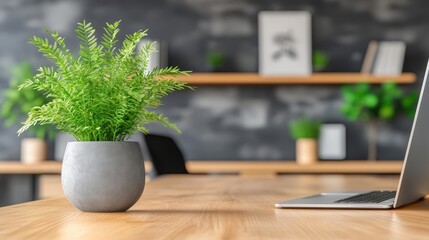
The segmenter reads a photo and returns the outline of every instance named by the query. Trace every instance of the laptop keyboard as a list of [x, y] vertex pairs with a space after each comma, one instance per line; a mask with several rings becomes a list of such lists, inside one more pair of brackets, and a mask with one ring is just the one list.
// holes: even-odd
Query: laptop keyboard
[[369, 192], [352, 196], [352, 197], [345, 198], [335, 201], [335, 203], [380, 203], [387, 200], [395, 197], [396, 193], [396, 191], [371, 191], [373, 192]]

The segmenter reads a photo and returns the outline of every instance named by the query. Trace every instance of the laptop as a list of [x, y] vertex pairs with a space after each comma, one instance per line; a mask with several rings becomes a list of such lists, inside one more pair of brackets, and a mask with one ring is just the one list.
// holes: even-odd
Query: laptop
[[348, 208], [353, 209], [386, 209], [397, 208], [416, 201], [425, 197], [429, 192], [429, 94], [429, 86], [427, 82], [429, 66], [429, 61], [428, 61], [415, 116], [407, 148], [403, 166], [397, 191], [384, 190], [362, 191], [353, 191], [324, 193], [281, 202], [274, 204], [278, 208], [340, 208], [344, 209]]

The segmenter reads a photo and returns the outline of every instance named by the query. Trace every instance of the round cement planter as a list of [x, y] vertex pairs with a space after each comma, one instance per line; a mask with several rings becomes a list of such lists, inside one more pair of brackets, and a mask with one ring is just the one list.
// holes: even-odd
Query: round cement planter
[[62, 169], [62, 184], [65, 195], [75, 207], [85, 212], [118, 212], [125, 211], [135, 204], [140, 197], [143, 191], [145, 183], [145, 175], [144, 162], [139, 143], [135, 142], [69, 142], [66, 148]]

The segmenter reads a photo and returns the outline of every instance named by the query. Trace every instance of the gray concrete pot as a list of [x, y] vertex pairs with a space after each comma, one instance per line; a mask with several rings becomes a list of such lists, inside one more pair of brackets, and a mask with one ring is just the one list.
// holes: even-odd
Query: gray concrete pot
[[70, 142], [67, 145], [63, 161], [62, 172], [62, 182], [63, 190], [66, 196], [73, 205], [82, 211], [87, 212], [118, 212], [125, 211], [135, 204], [140, 197], [144, 189], [145, 181], [145, 173], [143, 157], [139, 143], [135, 142]]

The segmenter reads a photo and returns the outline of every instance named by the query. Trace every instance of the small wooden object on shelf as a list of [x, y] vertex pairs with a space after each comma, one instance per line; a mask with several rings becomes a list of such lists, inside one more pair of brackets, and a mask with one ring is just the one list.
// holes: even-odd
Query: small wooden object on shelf
[[306, 165], [316, 164], [318, 161], [318, 144], [317, 139], [307, 138], [296, 139], [296, 162], [297, 164]]
[[188, 76], [180, 76], [177, 80], [186, 82], [192, 85], [271, 85], [294, 84], [353, 84], [363, 82], [378, 84], [393, 81], [399, 84], [407, 84], [414, 83], [416, 79], [416, 75], [413, 73], [404, 73], [398, 76], [379, 76], [367, 74], [355, 73], [339, 73], [317, 73], [307, 76], [264, 76], [257, 73], [192, 73]]
[[47, 158], [47, 143], [44, 139], [34, 138], [24, 138], [21, 142], [21, 162], [28, 164], [40, 163], [41, 162], [45, 161]]

